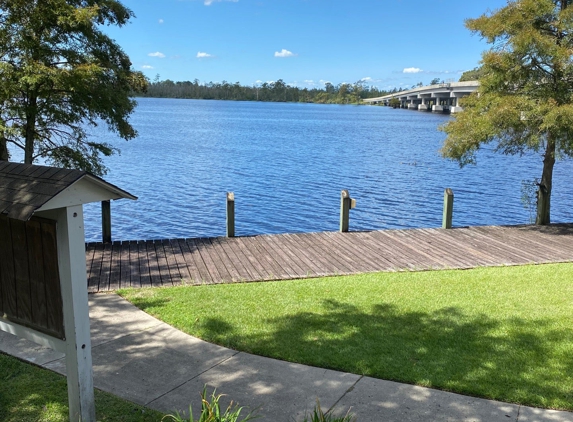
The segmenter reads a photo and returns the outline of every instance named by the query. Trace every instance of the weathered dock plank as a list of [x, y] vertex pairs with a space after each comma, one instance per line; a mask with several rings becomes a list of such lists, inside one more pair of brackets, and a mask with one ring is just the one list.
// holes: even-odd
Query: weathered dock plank
[[259, 249], [260, 253], [269, 261], [274, 261], [274, 264], [271, 264], [277, 272], [278, 278], [293, 278], [302, 272], [293, 269], [290, 265], [290, 261], [285, 251], [278, 249], [277, 251], [272, 243], [268, 238], [271, 236], [265, 235], [260, 236], [256, 236], [249, 239], [252, 243], [255, 243], [255, 247]]
[[152, 240], [147, 240], [145, 243], [145, 247], [147, 255], [148, 265], [151, 287], [161, 287], [161, 278], [159, 268], [160, 263], [155, 248], [155, 242]]
[[129, 241], [129, 259], [130, 277], [131, 287], [141, 287], [141, 278], [139, 269], [140, 265], [138, 247], [138, 241]]
[[246, 257], [242, 255], [240, 249], [236, 248], [237, 242], [229, 241], [229, 238], [215, 238], [211, 240], [219, 246], [229, 259], [230, 263], [236, 270], [240, 281], [252, 281], [259, 278], [258, 274]]
[[[154, 242], [156, 256], [157, 256], [159, 274], [161, 281], [161, 286], [172, 286], [173, 284], [170, 268], [168, 264], [166, 252], [165, 253], [164, 243], [169, 243], [169, 240], [162, 240]], [[178, 273], [178, 269], [176, 265], [173, 265], [173, 270]]]
[[193, 242], [189, 242], [188, 240], [180, 239], [178, 242], [186, 264], [191, 276], [193, 284], [197, 284], [210, 283], [212, 280], [209, 272], [198, 250]]
[[[354, 236], [348, 236], [346, 232], [342, 233], [338, 232], [330, 232], [328, 233], [313, 233], [312, 236], [306, 236], [308, 242], [312, 244], [315, 243], [318, 245], [318, 252], [327, 258], [338, 274], [350, 274], [358, 272], [367, 272], [371, 271], [367, 264], [349, 248], [348, 244]], [[333, 274], [331, 269], [330, 274]], [[359, 247], [357, 244], [355, 247]]]
[[240, 272], [235, 264], [230, 259], [226, 252], [221, 245], [217, 240], [213, 238], [209, 238], [208, 240], [210, 244], [215, 255], [214, 260], [222, 264], [226, 273], [229, 274], [230, 280], [233, 282], [239, 282], [244, 280]]
[[116, 241], [109, 245], [110, 249], [110, 266], [109, 273], [110, 271], [109, 284], [109, 290], [116, 290], [120, 288], [121, 282], [120, 278], [121, 276], [121, 242]]
[[88, 288], [93, 291], [105, 291], [104, 286], [101, 286], [101, 280], [106, 278], [107, 275], [101, 273], [103, 256], [103, 243], [99, 242], [94, 244], [94, 249], [92, 262], [91, 269], [91, 279], [88, 284]]
[[151, 266], [155, 267], [157, 264], [152, 262], [150, 263], [148, 259], [148, 254], [147, 250], [146, 241], [138, 241], [137, 243], [140, 283], [141, 287], [152, 287], [151, 278]]
[[[336, 242], [328, 236], [328, 234], [322, 232], [320, 237], [318, 233], [311, 233], [307, 234], [297, 234], [296, 237], [305, 244], [309, 255], [313, 261], [320, 265], [320, 275], [325, 276], [333, 273], [347, 273], [348, 269], [342, 262], [341, 264], [339, 255], [344, 254], [343, 251], [331, 246]], [[337, 232], [333, 232], [332, 235], [337, 236]]]
[[97, 292], [99, 289], [98, 282], [99, 284], [99, 273], [96, 274], [95, 269], [93, 265], [94, 256], [96, 248], [96, 243], [86, 244], [86, 265], [88, 285], [88, 292]]
[[119, 242], [111, 244], [91, 243], [86, 245], [86, 266], [89, 292], [108, 291], [123, 287], [144, 287], [186, 284], [208, 284], [275, 280], [381, 271], [404, 271], [449, 268], [462, 268], [556, 262], [573, 262], [573, 224], [559, 224], [548, 226], [491, 226], [448, 229], [419, 229], [340, 233], [334, 232], [267, 235], [227, 238], [183, 239]]
[[242, 238], [237, 238], [232, 240], [234, 241], [229, 243], [233, 245], [233, 247], [236, 251], [237, 256], [242, 260], [245, 265], [247, 265], [245, 260], [249, 262], [250, 267], [249, 271], [251, 272], [252, 280], [268, 280], [272, 279], [269, 269], [262, 265], [259, 258], [255, 255], [251, 249], [246, 246]]
[[431, 229], [417, 229], [420, 231], [427, 234], [432, 240], [432, 244], [438, 253], [452, 257], [457, 263], [456, 268], [469, 268], [477, 266], [488, 266], [491, 262], [486, 258], [481, 255], [478, 251], [458, 240], [451, 230], [435, 231]]
[[289, 276], [282, 268], [258, 242], [254, 237], [246, 237], [242, 238], [235, 238], [241, 245], [245, 251], [251, 251], [251, 254], [255, 260], [260, 264], [259, 272], [263, 271], [263, 267], [266, 274], [266, 280], [274, 280]]
[[120, 288], [126, 288], [131, 287], [131, 281], [130, 250], [130, 242], [121, 242], [120, 255]]
[[313, 251], [306, 242], [305, 236], [299, 236], [295, 234], [283, 235], [283, 240], [293, 251], [299, 260], [303, 268], [308, 268], [306, 275], [309, 276], [322, 276], [328, 273], [328, 267], [321, 261], [320, 257], [325, 257], [325, 254], [313, 254]]
[[230, 274], [225, 270], [215, 255], [212, 247], [207, 239], [188, 239], [187, 242], [193, 245], [203, 260], [208, 271], [209, 277], [212, 283], [230, 282], [231, 280]]
[[169, 245], [171, 249], [172, 256], [179, 271], [180, 281], [183, 283], [192, 283], [194, 277], [191, 272], [185, 260], [181, 247], [179, 243], [179, 239], [173, 239], [169, 241]]

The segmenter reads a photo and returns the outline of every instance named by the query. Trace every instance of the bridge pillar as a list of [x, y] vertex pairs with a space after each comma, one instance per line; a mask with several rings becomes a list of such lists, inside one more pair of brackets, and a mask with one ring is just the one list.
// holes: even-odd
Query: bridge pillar
[[416, 104], [416, 99], [419, 97], [416, 95], [412, 95], [414, 96], [409, 96], [408, 100], [407, 98], [408, 106], [407, 108], [410, 110], [418, 110], [418, 104]]
[[423, 111], [428, 111], [429, 109], [429, 104], [431, 100], [431, 94], [424, 94], [419, 96], [419, 99], [420, 97], [422, 103], [419, 105], [418, 106], [418, 110]]
[[432, 111], [434, 112], [443, 113], [444, 111], [449, 109], [449, 107], [443, 103], [449, 101], [449, 97], [436, 97], [435, 99], [435, 103], [432, 107]]
[[460, 98], [467, 95], [468, 94], [460, 93], [452, 93], [452, 105], [450, 108], [450, 112], [453, 113], [457, 113], [463, 111], [463, 109], [459, 104], [459, 98]]

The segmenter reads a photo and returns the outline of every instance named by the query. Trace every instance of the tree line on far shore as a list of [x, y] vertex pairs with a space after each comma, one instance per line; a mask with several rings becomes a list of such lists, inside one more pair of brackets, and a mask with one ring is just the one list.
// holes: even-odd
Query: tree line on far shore
[[285, 102], [303, 102], [327, 104], [360, 104], [363, 99], [383, 96], [395, 92], [399, 92], [403, 88], [395, 88], [391, 90], [382, 90], [374, 86], [369, 86], [363, 81], [359, 81], [352, 84], [346, 83], [335, 85], [327, 82], [323, 88], [302, 88], [286, 84], [282, 79], [272, 82], [267, 82], [252, 86], [242, 85], [238, 82], [230, 83], [226, 81], [218, 82], [201, 83], [196, 79], [192, 81], [175, 82], [168, 79], [160, 81], [157, 76], [148, 86], [146, 92], [136, 93], [140, 97], [202, 99], [246, 101]]
[[[354, 83], [342, 83], [335, 85], [329, 82], [325, 83], [323, 88], [316, 87], [308, 88], [302, 88], [286, 84], [282, 78], [276, 81], [253, 85], [242, 85], [238, 82], [230, 83], [226, 81], [202, 83], [197, 79], [193, 81], [183, 81], [161, 80], [158, 74], [152, 83], [150, 82], [145, 92], [138, 92], [133, 95], [141, 97], [226, 100], [243, 101], [286, 102], [302, 102], [326, 104], [361, 104], [363, 99], [379, 97], [424, 86], [422, 81], [410, 87], [397, 87], [387, 90], [367, 85], [367, 81], [358, 81]], [[463, 74], [460, 81], [471, 80], [480, 72], [478, 68]], [[435, 78], [428, 85], [443, 83], [446, 81]]]

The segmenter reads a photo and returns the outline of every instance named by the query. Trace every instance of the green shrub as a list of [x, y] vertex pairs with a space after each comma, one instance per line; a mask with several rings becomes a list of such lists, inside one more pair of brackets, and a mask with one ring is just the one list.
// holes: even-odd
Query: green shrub
[[[189, 422], [246, 422], [254, 419], [258, 417], [255, 413], [257, 409], [247, 414], [244, 418], [240, 419], [240, 413], [242, 412], [243, 408], [231, 402], [227, 408], [222, 413], [220, 403], [220, 399], [223, 395], [222, 394], [216, 395], [216, 390], [213, 391], [211, 395], [210, 402], [207, 398], [206, 386], [201, 393], [201, 413], [199, 419], [195, 420], [192, 413], [192, 406], [189, 407]], [[174, 415], [170, 414], [163, 417], [161, 421], [186, 422], [186, 420], [178, 412]]]
[[356, 422], [356, 417], [350, 413], [350, 408], [344, 416], [337, 417], [333, 415], [329, 412], [324, 413], [321, 408], [319, 400], [317, 398], [317, 404], [314, 409], [310, 417], [306, 414], [303, 422]]

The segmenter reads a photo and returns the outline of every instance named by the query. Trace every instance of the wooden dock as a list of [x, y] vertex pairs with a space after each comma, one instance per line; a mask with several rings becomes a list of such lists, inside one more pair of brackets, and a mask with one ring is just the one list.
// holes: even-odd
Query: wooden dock
[[109, 291], [126, 287], [151, 287], [279, 280], [383, 271], [408, 271], [438, 269], [464, 269], [483, 266], [496, 266], [573, 261], [573, 224], [558, 224], [547, 226], [490, 226], [449, 229], [419, 229], [340, 233], [332, 232], [268, 235], [228, 238], [202, 238], [114, 242], [110, 244], [90, 243], [86, 245], [89, 292]]

